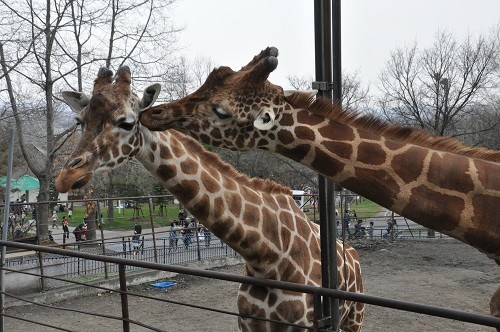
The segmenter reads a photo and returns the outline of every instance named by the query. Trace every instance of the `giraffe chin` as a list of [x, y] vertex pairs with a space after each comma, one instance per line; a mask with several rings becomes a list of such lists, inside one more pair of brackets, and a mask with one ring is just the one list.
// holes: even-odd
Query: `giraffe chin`
[[93, 173], [92, 172], [82, 175], [75, 179], [74, 175], [68, 174], [70, 172], [61, 172], [56, 180], [55, 185], [57, 190], [61, 193], [65, 193], [72, 189], [77, 189], [82, 187], [89, 182], [92, 177]]

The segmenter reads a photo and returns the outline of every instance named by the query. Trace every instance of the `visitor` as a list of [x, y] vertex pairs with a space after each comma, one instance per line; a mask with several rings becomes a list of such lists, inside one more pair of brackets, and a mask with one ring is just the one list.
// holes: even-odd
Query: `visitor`
[[52, 216], [51, 215], [52, 224], [52, 228], [56, 227], [58, 230], [57, 220], [58, 222], [58, 216], [56, 211], [54, 209]]
[[87, 240], [88, 232], [88, 226], [86, 221], [85, 220], [81, 228], [81, 241], [85, 241]]
[[133, 255], [137, 255], [139, 253], [140, 245], [140, 236], [137, 231], [134, 231], [134, 235], [133, 235], [132, 239]]
[[178, 216], [179, 222], [182, 226], [187, 219], [187, 215], [184, 209], [180, 209], [179, 212]]
[[211, 235], [212, 235], [209, 229], [205, 227], [203, 227], [203, 233], [205, 241], [205, 244], [207, 247], [210, 246], [211, 239]]
[[374, 222], [372, 221], [370, 221], [368, 229], [368, 233], [371, 240], [373, 238], [374, 226]]
[[172, 222], [170, 226], [169, 233], [169, 253], [173, 247], [174, 248], [177, 249], [178, 240], [177, 235], [177, 226], [176, 222]]
[[83, 225], [84, 224], [79, 224], [73, 231], [73, 233], [75, 237], [75, 241], [77, 242], [81, 241], [81, 233]]
[[63, 234], [63, 238], [69, 239], [69, 229], [68, 218], [67, 220], [66, 216], [63, 216], [62, 222]]
[[103, 214], [100, 214], [99, 223], [99, 229], [102, 230], [104, 226], [105, 221], [104, 220]]

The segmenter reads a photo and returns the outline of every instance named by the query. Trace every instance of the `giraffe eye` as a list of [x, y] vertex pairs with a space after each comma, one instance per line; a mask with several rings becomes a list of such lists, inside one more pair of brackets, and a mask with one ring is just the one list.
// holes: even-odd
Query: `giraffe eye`
[[135, 123], [123, 122], [122, 122], [118, 124], [118, 127], [125, 130], [129, 131], [133, 129], [135, 125]]
[[217, 105], [213, 105], [212, 108], [212, 110], [216, 115], [219, 119], [227, 119], [231, 117], [231, 115], [225, 112], [221, 107]]

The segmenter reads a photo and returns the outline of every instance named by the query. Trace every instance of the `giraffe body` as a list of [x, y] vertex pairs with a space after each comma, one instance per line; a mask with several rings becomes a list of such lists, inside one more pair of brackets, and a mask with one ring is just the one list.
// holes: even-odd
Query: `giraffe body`
[[[129, 68], [123, 67], [118, 70], [114, 82], [110, 71], [104, 69], [99, 72], [91, 98], [80, 93], [68, 92], [62, 95], [71, 107], [80, 111], [79, 120], [83, 127], [82, 139], [56, 179], [56, 187], [61, 193], [85, 185], [96, 171], [109, 170], [130, 159], [136, 159], [152, 174], [199, 220], [212, 232], [235, 250], [245, 259], [247, 274], [252, 276], [319, 286], [321, 281], [319, 230], [296, 205], [289, 189], [269, 181], [248, 178], [221, 161], [215, 154], [205, 151], [201, 145], [193, 139], [175, 131], [152, 132], [140, 125], [137, 119], [137, 110], [153, 103], [159, 91], [159, 85], [146, 88], [143, 99], [139, 100], [130, 88], [131, 80]], [[239, 313], [300, 325], [311, 326], [313, 322], [312, 296], [248, 285], [241, 285], [237, 302]], [[339, 289], [357, 292], [363, 292], [358, 253], [348, 245], [344, 249], [338, 241], [337, 246]], [[344, 331], [360, 331], [365, 305], [341, 300], [341, 326]], [[261, 322], [250, 318], [243, 318], [238, 322], [242, 331], [287, 331], [285, 327], [278, 323]], [[293, 332], [301, 329], [288, 328]]]
[[424, 226], [449, 235], [482, 251], [500, 264], [500, 205], [500, 151], [468, 148], [455, 140], [431, 136], [423, 132], [384, 123], [372, 117], [361, 116], [332, 105], [331, 101], [319, 98], [315, 100], [311, 95], [297, 92], [289, 94], [267, 80], [269, 73], [277, 67], [277, 49], [268, 47], [237, 73], [226, 66], [215, 69], [200, 88], [192, 94], [173, 102], [152, 107], [141, 113], [140, 122], [152, 130], [177, 129], [205, 143], [234, 150], [263, 149], [278, 153], [309, 167], [340, 185]]

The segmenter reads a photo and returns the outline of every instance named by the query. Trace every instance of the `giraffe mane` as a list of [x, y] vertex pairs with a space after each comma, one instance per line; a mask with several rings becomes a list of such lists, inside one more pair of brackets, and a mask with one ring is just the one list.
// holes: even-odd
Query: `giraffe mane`
[[218, 165], [218, 171], [222, 174], [226, 175], [239, 183], [247, 186], [257, 191], [266, 192], [272, 194], [282, 194], [290, 196], [292, 195], [291, 189], [268, 179], [251, 178], [239, 172], [231, 165], [225, 162], [215, 153], [208, 151], [197, 141], [183, 134], [175, 132], [177, 137], [185, 147], [188, 150], [194, 155], [199, 156], [204, 164], [210, 167], [210, 165]]
[[382, 135], [387, 138], [441, 151], [464, 155], [473, 158], [483, 159], [489, 161], [500, 162], [500, 151], [491, 150], [481, 147], [468, 147], [457, 139], [438, 136], [433, 136], [428, 132], [418, 129], [388, 123], [371, 115], [363, 115], [351, 110], [332, 105], [331, 100], [321, 97], [316, 97], [301, 93], [293, 93], [285, 98], [287, 102], [295, 108], [300, 108], [310, 112], [333, 120], [378, 134]]

